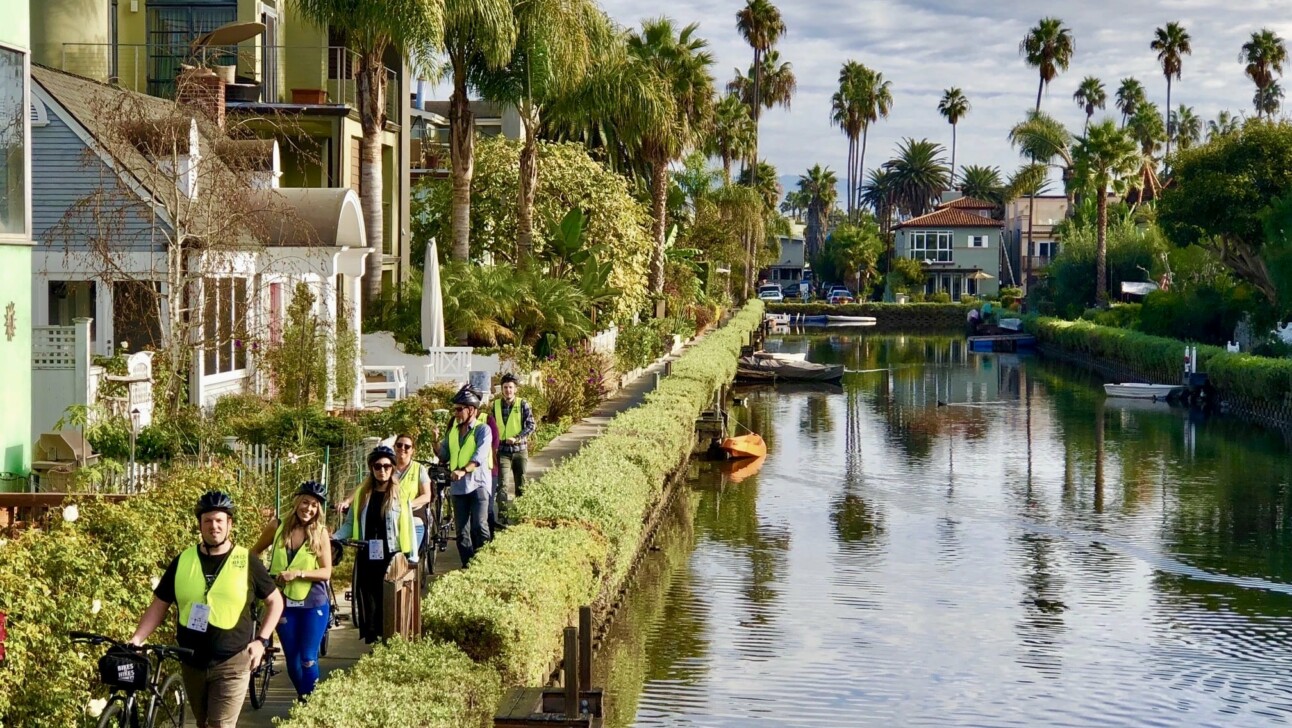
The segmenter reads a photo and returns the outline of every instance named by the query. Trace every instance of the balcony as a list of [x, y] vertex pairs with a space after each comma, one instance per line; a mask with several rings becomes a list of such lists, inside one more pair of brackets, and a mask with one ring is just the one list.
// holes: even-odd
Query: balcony
[[[253, 40], [234, 46], [210, 47], [194, 50], [188, 45], [63, 43], [61, 51], [60, 70], [164, 98], [174, 98], [175, 79], [183, 66], [206, 66], [214, 69], [226, 79], [226, 103], [235, 106], [342, 106], [357, 110], [357, 90], [354, 78], [358, 55], [346, 47], [267, 46]], [[386, 113], [389, 123], [400, 124], [402, 90], [399, 75], [390, 68], [384, 68], [387, 76]]]

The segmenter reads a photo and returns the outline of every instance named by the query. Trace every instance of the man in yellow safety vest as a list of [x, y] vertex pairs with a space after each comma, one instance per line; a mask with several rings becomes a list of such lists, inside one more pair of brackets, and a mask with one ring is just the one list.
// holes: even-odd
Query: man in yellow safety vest
[[514, 500], [523, 495], [528, 458], [527, 439], [535, 433], [536, 425], [531, 406], [527, 401], [518, 397], [519, 385], [517, 377], [511, 373], [506, 373], [501, 380], [502, 396], [493, 402], [490, 418], [498, 435], [497, 455], [499, 460], [498, 501], [500, 509], [504, 515]]

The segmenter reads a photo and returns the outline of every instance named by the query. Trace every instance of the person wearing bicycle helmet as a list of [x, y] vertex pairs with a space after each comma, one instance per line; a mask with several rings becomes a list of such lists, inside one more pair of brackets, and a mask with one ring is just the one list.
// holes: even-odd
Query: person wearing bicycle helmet
[[458, 551], [464, 567], [468, 566], [476, 551], [490, 539], [489, 506], [492, 489], [492, 437], [489, 425], [478, 422], [481, 395], [468, 384], [463, 386], [452, 399], [454, 419], [440, 447], [439, 459], [451, 468], [449, 492], [452, 498], [455, 522], [458, 535]]
[[333, 566], [330, 536], [325, 523], [327, 487], [319, 483], [307, 480], [296, 489], [290, 509], [282, 519], [275, 518], [262, 532], [251, 553], [258, 556], [270, 548], [269, 573], [280, 583], [286, 604], [277, 632], [287, 664], [287, 671], [301, 701], [312, 692], [319, 676], [318, 660], [321, 643], [331, 619], [330, 599], [327, 589]]
[[491, 408], [490, 420], [498, 434], [496, 453], [498, 461], [497, 501], [501, 513], [497, 515], [499, 520], [505, 522], [504, 516], [515, 499], [523, 495], [528, 458], [527, 447], [528, 438], [536, 432], [536, 424], [531, 406], [526, 400], [518, 397], [519, 381], [515, 375], [509, 372], [501, 378], [501, 397], [494, 401]]
[[354, 607], [357, 611], [360, 635], [369, 645], [381, 638], [384, 592], [384, 579], [389, 563], [396, 553], [403, 553], [407, 558], [415, 559], [411, 498], [401, 490], [393, 474], [397, 456], [389, 446], [379, 445], [368, 456], [369, 473], [354, 495], [351, 507], [333, 537], [338, 540], [355, 540], [365, 542], [359, 551], [355, 567]]
[[[178, 607], [177, 645], [193, 650], [193, 655], [181, 661], [182, 677], [198, 728], [233, 728], [237, 722], [253, 671], [260, 663], [283, 609], [283, 598], [263, 564], [243, 547], [234, 546], [230, 538], [235, 512], [233, 500], [226, 492], [211, 490], [200, 496], [194, 511], [199, 524], [200, 542], [181, 553], [170, 564], [155, 588], [152, 602], [144, 614], [129, 644], [140, 645], [161, 625], [172, 603]], [[255, 633], [252, 605], [262, 599], [267, 607], [259, 631]]]

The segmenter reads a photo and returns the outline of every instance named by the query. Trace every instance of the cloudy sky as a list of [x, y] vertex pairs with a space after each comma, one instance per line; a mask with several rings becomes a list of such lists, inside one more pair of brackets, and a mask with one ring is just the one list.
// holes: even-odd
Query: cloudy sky
[[[890, 118], [871, 129], [866, 167], [885, 161], [902, 137], [928, 138], [950, 146], [950, 127], [935, 110], [943, 89], [957, 85], [968, 95], [973, 109], [960, 124], [957, 164], [994, 164], [1009, 172], [1020, 162], [1007, 140], [1008, 129], [1034, 105], [1038, 77], [1019, 57], [1018, 44], [1028, 29], [1043, 15], [1058, 16], [1074, 31], [1076, 53], [1071, 67], [1051, 84], [1041, 105], [1079, 131], [1084, 116], [1071, 97], [1084, 75], [1101, 77], [1110, 95], [1108, 115], [1115, 113], [1110, 100], [1121, 78], [1136, 75], [1159, 106], [1165, 104], [1165, 81], [1149, 44], [1155, 28], [1171, 21], [1181, 21], [1192, 37], [1193, 54], [1184, 60], [1183, 78], [1174, 84], [1172, 105], [1188, 104], [1206, 121], [1222, 109], [1249, 111], [1254, 89], [1237, 57], [1249, 34], [1265, 25], [1292, 39], [1292, 3], [1282, 0], [1174, 0], [1039, 2], [1005, 0], [779, 0], [789, 33], [779, 46], [782, 57], [793, 63], [799, 86], [791, 111], [775, 110], [763, 115], [760, 152], [784, 175], [799, 173], [818, 161], [840, 171], [846, 162], [847, 139], [829, 123], [829, 102], [841, 63], [852, 58], [880, 71], [893, 82], [894, 107]], [[680, 22], [698, 22], [716, 58], [715, 74], [721, 85], [752, 61], [752, 53], [736, 33], [734, 16], [744, 0], [672, 0], [658, 5], [627, 0], [602, 0], [605, 9], [624, 26], [637, 25], [642, 18], [663, 12]]]

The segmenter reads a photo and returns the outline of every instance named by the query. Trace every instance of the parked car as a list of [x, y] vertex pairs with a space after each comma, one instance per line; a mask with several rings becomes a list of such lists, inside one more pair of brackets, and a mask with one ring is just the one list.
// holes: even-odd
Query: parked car
[[786, 284], [782, 289], [783, 297], [786, 299], [800, 299], [800, 286], [798, 283]]
[[784, 300], [784, 296], [779, 286], [773, 285], [761, 286], [758, 293], [758, 298], [764, 301], [779, 302]]
[[831, 292], [827, 300], [829, 304], [845, 304], [852, 303], [854, 300], [850, 292], [845, 289], [836, 289]]

